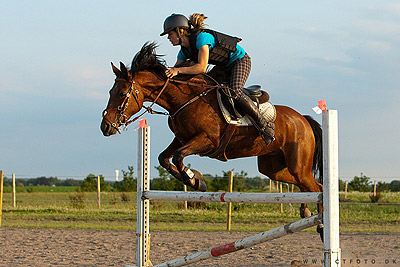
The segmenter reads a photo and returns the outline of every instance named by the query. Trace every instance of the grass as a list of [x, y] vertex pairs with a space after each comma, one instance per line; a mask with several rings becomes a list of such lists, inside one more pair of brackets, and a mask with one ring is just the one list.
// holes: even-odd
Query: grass
[[[57, 228], [102, 229], [112, 229], [131, 230], [136, 229], [136, 193], [128, 193], [124, 196], [120, 193], [106, 192], [101, 195], [101, 210], [97, 206], [97, 193], [83, 193], [81, 206], [74, 205], [73, 199], [79, 199], [76, 192], [43, 192], [35, 191], [17, 193], [17, 208], [12, 208], [11, 193], [4, 193], [3, 212], [3, 218], [2, 225], [6, 227], [34, 227]], [[369, 193], [352, 192], [347, 195], [348, 202], [342, 202], [340, 206], [340, 222], [341, 232], [400, 232], [400, 204], [389, 204], [393, 203], [400, 203], [400, 193], [382, 193], [381, 204], [369, 204]], [[226, 227], [226, 203], [206, 203], [203, 208], [183, 210], [183, 202], [152, 201], [150, 207], [151, 230], [176, 231], [224, 231]], [[284, 213], [280, 214], [280, 204], [251, 204], [233, 203], [232, 208], [232, 231], [265, 231], [299, 219], [299, 204], [284, 204]], [[309, 205], [311, 212], [316, 212], [316, 205]], [[306, 231], [315, 231], [314, 227]], [[127, 198], [131, 201], [121, 201]], [[339, 196], [344, 200], [344, 195]]]

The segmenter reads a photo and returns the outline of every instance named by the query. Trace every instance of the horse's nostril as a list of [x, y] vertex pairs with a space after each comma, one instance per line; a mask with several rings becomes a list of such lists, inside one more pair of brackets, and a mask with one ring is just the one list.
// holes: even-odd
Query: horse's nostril
[[101, 124], [101, 127], [100, 128], [103, 133], [104, 133], [108, 132], [109, 128], [109, 124], [103, 121]]

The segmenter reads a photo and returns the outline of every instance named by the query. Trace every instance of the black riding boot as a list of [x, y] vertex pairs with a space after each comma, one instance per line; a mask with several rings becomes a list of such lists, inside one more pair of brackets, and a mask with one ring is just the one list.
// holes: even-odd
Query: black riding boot
[[261, 115], [259, 110], [253, 102], [247, 95], [243, 95], [243, 97], [239, 97], [236, 101], [236, 105], [240, 110], [248, 115], [252, 123], [259, 131], [262, 138], [268, 146], [272, 141], [274, 141], [275, 140], [274, 135], [274, 127], [275, 129], [274, 123], [270, 122], [267, 122], [263, 116]]

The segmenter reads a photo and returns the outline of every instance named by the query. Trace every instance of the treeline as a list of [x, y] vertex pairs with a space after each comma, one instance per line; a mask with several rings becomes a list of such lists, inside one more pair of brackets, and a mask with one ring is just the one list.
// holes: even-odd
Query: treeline
[[[17, 178], [16, 181], [16, 186], [79, 186], [81, 185], [83, 181], [81, 180], [69, 179], [65, 179], [63, 180], [56, 177], [48, 177], [40, 176], [42, 177], [32, 178]], [[12, 186], [12, 179], [10, 178], [5, 177], [4, 180], [4, 186]]]
[[[347, 190], [350, 191], [369, 192], [373, 191], [374, 187], [374, 183], [372, 182], [371, 178], [366, 176], [361, 173], [361, 175], [359, 176], [355, 176], [349, 183], [348, 181], [348, 186]], [[395, 192], [399, 192], [400, 190], [400, 180], [394, 180], [389, 183], [382, 182], [378, 182], [376, 183], [376, 187], [377, 191], [382, 192], [388, 191]], [[345, 183], [344, 181], [340, 179], [339, 182], [339, 190], [344, 192], [345, 188]]]
[[[100, 176], [100, 183], [101, 191], [112, 191], [129, 192], [137, 190], [137, 180], [135, 176], [134, 169], [132, 166], [128, 166], [128, 171], [122, 170], [123, 178], [121, 182], [112, 182], [104, 181], [104, 177]], [[269, 185], [269, 179], [263, 179], [260, 177], [248, 178], [246, 172], [242, 171], [239, 173], [235, 173], [233, 180], [234, 181], [233, 188], [234, 191], [239, 192], [249, 190], [266, 190]], [[151, 189], [155, 190], [176, 191], [183, 191], [183, 184], [171, 175], [163, 168], [160, 166], [155, 167], [158, 172], [158, 177], [151, 179], [150, 184]], [[217, 175], [213, 176], [208, 174], [204, 175], [204, 180], [206, 183], [209, 191], [227, 191], [229, 182], [229, 171], [224, 171], [222, 176]], [[94, 174], [89, 174], [80, 187], [82, 191], [97, 191], [97, 178]], [[188, 187], [189, 192], [192, 189]]]
[[[17, 186], [79, 186], [81, 191], [97, 191], [97, 176], [93, 174], [89, 174], [84, 180], [67, 179], [63, 180], [56, 177], [40, 177], [34, 178], [16, 179]], [[243, 171], [234, 173], [233, 191], [237, 192], [250, 191], [264, 191], [269, 190], [269, 179], [258, 177], [248, 177], [246, 172]], [[122, 181], [116, 182], [105, 181], [103, 176], [100, 174], [100, 186], [102, 192], [114, 191], [121, 192], [129, 192], [136, 191], [137, 180], [132, 166], [128, 166], [128, 171], [122, 170], [123, 177]], [[179, 191], [183, 190], [183, 183], [172, 176], [161, 166], [154, 167], [158, 172], [158, 177], [151, 179], [150, 186], [152, 190]], [[224, 191], [228, 191], [229, 179], [229, 175], [230, 171], [222, 171], [222, 175], [215, 175], [205, 174], [203, 178], [208, 188], [208, 192]], [[355, 176], [352, 180], [348, 182], [347, 191], [372, 192], [374, 185], [370, 178], [362, 174], [359, 176]], [[400, 180], [394, 180], [389, 183], [381, 182], [377, 182], [377, 191], [382, 192], [388, 191], [395, 192], [400, 192]], [[340, 179], [339, 182], [339, 190], [344, 192], [346, 182]], [[4, 178], [4, 186], [12, 186], [12, 180], [9, 178]], [[189, 192], [192, 189], [188, 187]]]

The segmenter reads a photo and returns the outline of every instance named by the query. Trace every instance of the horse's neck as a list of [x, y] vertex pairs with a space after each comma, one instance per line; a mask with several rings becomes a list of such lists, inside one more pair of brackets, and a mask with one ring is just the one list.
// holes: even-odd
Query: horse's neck
[[[175, 83], [170, 81], [159, 97], [156, 101], [156, 105], [157, 104], [165, 109], [170, 113], [174, 112], [184, 104], [191, 99], [203, 91], [202, 87], [192, 87], [185, 84]], [[142, 85], [144, 89], [145, 96], [144, 101], [147, 102], [153, 102], [160, 92], [165, 85], [165, 81], [161, 80], [154, 74], [150, 72], [140, 73], [144, 75], [142, 76], [140, 75], [141, 80], [144, 81]]]

